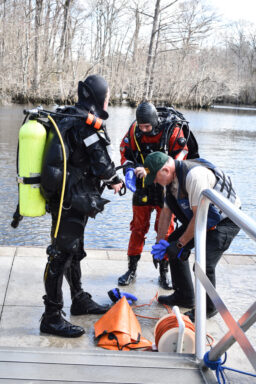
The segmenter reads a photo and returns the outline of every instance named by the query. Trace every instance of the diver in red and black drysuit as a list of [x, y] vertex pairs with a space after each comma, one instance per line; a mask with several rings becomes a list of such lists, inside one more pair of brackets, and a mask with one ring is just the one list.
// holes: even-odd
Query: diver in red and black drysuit
[[93, 301], [90, 294], [83, 290], [81, 282], [81, 271], [80, 262], [86, 255], [84, 248], [84, 230], [89, 217], [95, 217], [97, 213], [103, 211], [105, 204], [109, 201], [101, 197], [103, 183], [118, 193], [124, 184], [116, 174], [115, 166], [108, 152], [110, 142], [103, 120], [108, 118], [107, 108], [109, 95], [108, 84], [101, 76], [91, 75], [83, 82], [79, 81], [78, 90], [78, 103], [73, 107], [66, 107], [62, 112], [66, 115], [59, 119], [58, 124], [65, 146], [67, 155], [67, 174], [66, 189], [59, 229], [56, 240], [54, 237], [60, 201], [61, 187], [63, 175], [63, 157], [59, 139], [56, 133], [46, 147], [41, 178], [42, 192], [47, 201], [52, 217], [52, 244], [47, 248], [48, 260], [44, 275], [45, 289], [46, 293], [44, 297], [45, 311], [42, 317], [40, 328], [41, 332], [53, 334], [65, 337], [78, 337], [84, 333], [84, 328], [73, 325], [65, 320], [62, 315], [63, 302], [62, 287], [64, 274], [70, 286], [72, 302], [70, 311], [72, 315], [99, 314], [106, 312], [110, 307], [100, 305]]
[[[176, 159], [181, 159], [198, 157], [198, 148], [197, 143], [192, 133], [193, 140], [190, 140], [191, 145], [188, 147], [186, 138], [184, 136], [184, 127], [188, 132], [188, 125], [183, 116], [172, 108], [160, 108], [156, 109], [154, 105], [148, 102], [142, 102], [138, 107], [136, 111], [136, 121], [133, 122], [123, 139], [120, 146], [121, 160], [121, 165], [126, 165], [126, 169], [142, 167], [145, 159], [148, 154], [157, 151], [161, 151], [166, 153]], [[120, 286], [129, 285], [135, 276], [138, 262], [140, 259], [146, 237], [145, 236], [149, 230], [151, 213], [156, 209], [155, 230], [157, 233], [159, 218], [164, 199], [163, 194], [163, 188], [158, 184], [154, 184], [148, 187], [144, 187], [144, 179], [137, 178], [136, 183], [136, 190], [133, 196], [133, 218], [130, 224], [131, 233], [128, 248], [128, 271], [117, 279]], [[159, 283], [162, 288], [167, 289], [172, 289], [167, 276], [168, 268], [168, 261], [164, 260], [159, 263]], [[166, 235], [167, 238], [174, 229], [173, 219]]]

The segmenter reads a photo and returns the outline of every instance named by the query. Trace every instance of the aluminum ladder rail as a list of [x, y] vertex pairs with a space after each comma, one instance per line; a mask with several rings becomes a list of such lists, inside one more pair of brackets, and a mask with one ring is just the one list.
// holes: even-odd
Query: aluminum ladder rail
[[208, 212], [210, 201], [227, 215], [233, 222], [246, 232], [249, 237], [256, 241], [256, 222], [235, 206], [218, 192], [212, 189], [206, 189], [201, 194], [196, 217], [195, 230], [195, 285], [196, 307], [195, 313], [196, 325], [196, 357], [199, 361], [203, 359], [205, 352], [206, 324], [206, 292], [210, 297], [229, 329], [229, 332], [213, 347], [209, 353], [209, 359], [213, 361], [218, 359], [231, 346], [237, 341], [240, 345], [256, 372], [256, 353], [253, 347], [244, 332], [256, 321], [256, 300], [252, 305], [240, 319], [236, 322], [208, 278], [205, 273], [206, 265], [206, 229]]

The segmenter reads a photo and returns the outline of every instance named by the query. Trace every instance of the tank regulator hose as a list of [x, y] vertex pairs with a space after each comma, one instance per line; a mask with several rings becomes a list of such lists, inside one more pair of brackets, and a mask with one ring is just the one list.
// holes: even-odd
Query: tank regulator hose
[[57, 221], [55, 230], [54, 235], [54, 239], [56, 239], [57, 238], [60, 222], [62, 211], [64, 196], [65, 192], [66, 180], [66, 173], [67, 169], [66, 156], [66, 152], [65, 147], [61, 134], [57, 125], [53, 118], [49, 115], [46, 117], [50, 120], [54, 127], [58, 136], [60, 141], [63, 154], [63, 176], [61, 194], [59, 207]]

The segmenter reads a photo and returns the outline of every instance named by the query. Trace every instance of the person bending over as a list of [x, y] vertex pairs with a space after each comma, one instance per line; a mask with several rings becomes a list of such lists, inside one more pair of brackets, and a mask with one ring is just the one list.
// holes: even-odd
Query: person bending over
[[[172, 307], [176, 305], [192, 309], [186, 313], [194, 322], [194, 291], [188, 259], [191, 250], [194, 246], [194, 231], [196, 214], [200, 195], [203, 190], [212, 188], [219, 192], [237, 207], [241, 207], [240, 200], [233, 187], [231, 179], [225, 175], [223, 171], [208, 161], [200, 158], [191, 160], [175, 160], [159, 151], [147, 156], [144, 165], [144, 169], [139, 175], [145, 177], [145, 185], [156, 183], [166, 187], [165, 203], [160, 216], [157, 243], [151, 250], [155, 258], [160, 259], [167, 253], [169, 259], [174, 290], [173, 294], [166, 296], [159, 296], [158, 301]], [[206, 253], [206, 274], [215, 288], [216, 284], [215, 269], [222, 255], [229, 247], [234, 238], [238, 233], [240, 228], [215, 206], [210, 204], [207, 222]], [[168, 238], [168, 241], [163, 240], [173, 212], [181, 224]], [[214, 316], [217, 312], [213, 303], [207, 294], [207, 318]]]

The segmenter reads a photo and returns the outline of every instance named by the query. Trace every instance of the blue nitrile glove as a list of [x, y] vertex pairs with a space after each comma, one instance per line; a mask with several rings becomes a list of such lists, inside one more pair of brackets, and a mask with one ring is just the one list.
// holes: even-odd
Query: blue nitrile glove
[[166, 253], [166, 250], [169, 246], [170, 245], [168, 241], [162, 239], [162, 240], [159, 241], [159, 243], [152, 246], [151, 254], [153, 255], [153, 259], [158, 260], [156, 261], [161, 261], [164, 257]]
[[130, 305], [133, 304], [133, 301], [137, 301], [137, 297], [129, 293], [123, 292], [119, 292], [121, 291], [117, 288], [114, 288], [108, 292], [108, 294], [111, 300], [115, 303], [123, 297], [126, 297], [127, 300]]
[[133, 303], [133, 301], [137, 301], [137, 297], [129, 293], [124, 292], [122, 293], [121, 294], [121, 298], [125, 296], [129, 304], [132, 305]]
[[125, 183], [127, 188], [134, 192], [136, 191], [136, 176], [134, 170], [134, 168], [127, 168], [125, 175]]
[[170, 242], [167, 250], [166, 251], [168, 255], [169, 259], [169, 260], [173, 260], [177, 258], [183, 261], [187, 260], [190, 255], [190, 250], [183, 247], [182, 248], [178, 247], [177, 246], [177, 241], [174, 241]]

